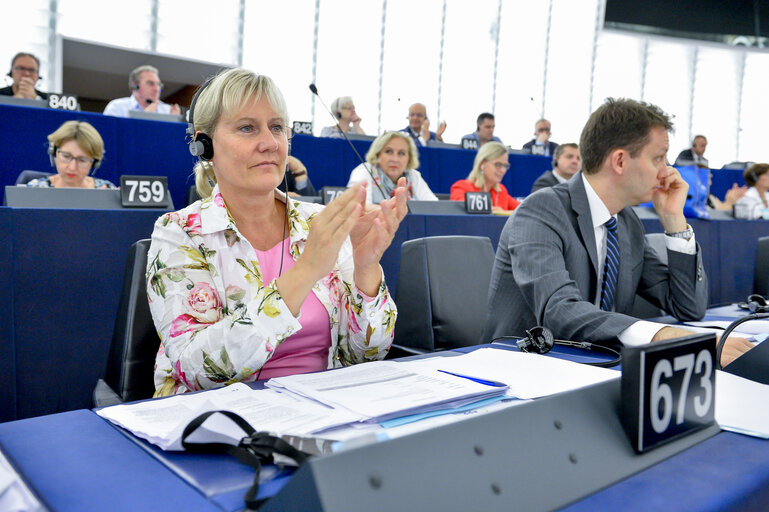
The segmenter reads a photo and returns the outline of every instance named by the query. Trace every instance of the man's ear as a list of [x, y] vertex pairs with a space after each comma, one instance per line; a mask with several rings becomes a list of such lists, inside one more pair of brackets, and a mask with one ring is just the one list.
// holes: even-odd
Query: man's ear
[[622, 175], [626, 170], [629, 164], [630, 156], [627, 150], [621, 148], [612, 150], [607, 158], [610, 167], [615, 174]]

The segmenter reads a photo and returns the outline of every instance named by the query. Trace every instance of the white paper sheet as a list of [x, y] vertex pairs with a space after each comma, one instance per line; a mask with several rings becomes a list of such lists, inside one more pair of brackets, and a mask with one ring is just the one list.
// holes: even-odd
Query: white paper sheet
[[482, 348], [467, 354], [413, 361], [400, 364], [412, 364], [441, 369], [475, 377], [502, 382], [509, 386], [508, 394], [525, 399], [537, 398], [590, 385], [620, 377], [619, 371], [576, 363], [542, 355], [490, 348]]
[[715, 418], [722, 429], [762, 438], [769, 440], [769, 386], [718, 370], [716, 377]]

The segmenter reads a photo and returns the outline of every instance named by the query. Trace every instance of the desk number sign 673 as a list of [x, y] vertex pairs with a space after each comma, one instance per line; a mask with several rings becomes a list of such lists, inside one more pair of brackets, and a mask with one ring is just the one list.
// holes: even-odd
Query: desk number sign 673
[[622, 397], [622, 422], [635, 450], [640, 453], [714, 423], [715, 366], [715, 335], [705, 334], [623, 350]]

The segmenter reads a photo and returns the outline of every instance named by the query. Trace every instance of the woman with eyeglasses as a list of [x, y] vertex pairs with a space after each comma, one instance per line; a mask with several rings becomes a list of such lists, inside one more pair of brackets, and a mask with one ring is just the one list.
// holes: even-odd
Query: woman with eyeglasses
[[492, 213], [504, 213], [514, 210], [521, 202], [510, 196], [506, 188], [501, 182], [509, 168], [508, 157], [508, 148], [499, 142], [488, 142], [479, 149], [474, 161], [473, 168], [467, 179], [460, 180], [454, 183], [450, 190], [450, 199], [456, 201], [465, 201], [465, 192], [489, 192], [492, 199]]
[[90, 176], [91, 170], [97, 168], [104, 155], [104, 143], [98, 131], [89, 123], [77, 121], [67, 121], [54, 132], [48, 135], [51, 164], [56, 167], [57, 174], [29, 181], [25, 186], [34, 187], [112, 189], [118, 188], [110, 181]]
[[156, 397], [218, 387], [239, 381], [248, 382], [383, 359], [393, 340], [396, 309], [386, 287], [379, 261], [406, 213], [405, 182], [400, 183], [394, 197], [375, 211], [365, 212], [365, 189], [362, 183], [351, 188], [326, 206], [294, 201], [276, 188], [284, 180], [290, 135], [286, 105], [281, 92], [270, 78], [244, 69], [232, 69], [219, 74], [201, 89], [189, 111], [199, 160], [194, 168], [197, 189], [202, 199], [179, 211], [165, 214], [156, 222], [148, 255], [147, 289], [151, 313], [162, 342], [156, 361], [155, 381]]

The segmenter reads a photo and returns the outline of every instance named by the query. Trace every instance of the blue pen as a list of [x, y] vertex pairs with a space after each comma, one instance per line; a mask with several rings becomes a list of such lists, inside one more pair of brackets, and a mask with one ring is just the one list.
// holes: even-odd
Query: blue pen
[[447, 371], [441, 370], [437, 370], [440, 372], [451, 375], [456, 377], [463, 378], [479, 383], [484, 385], [497, 387], [506, 385], [505, 384], [498, 382], [481, 379], [464, 375], [454, 373]]

